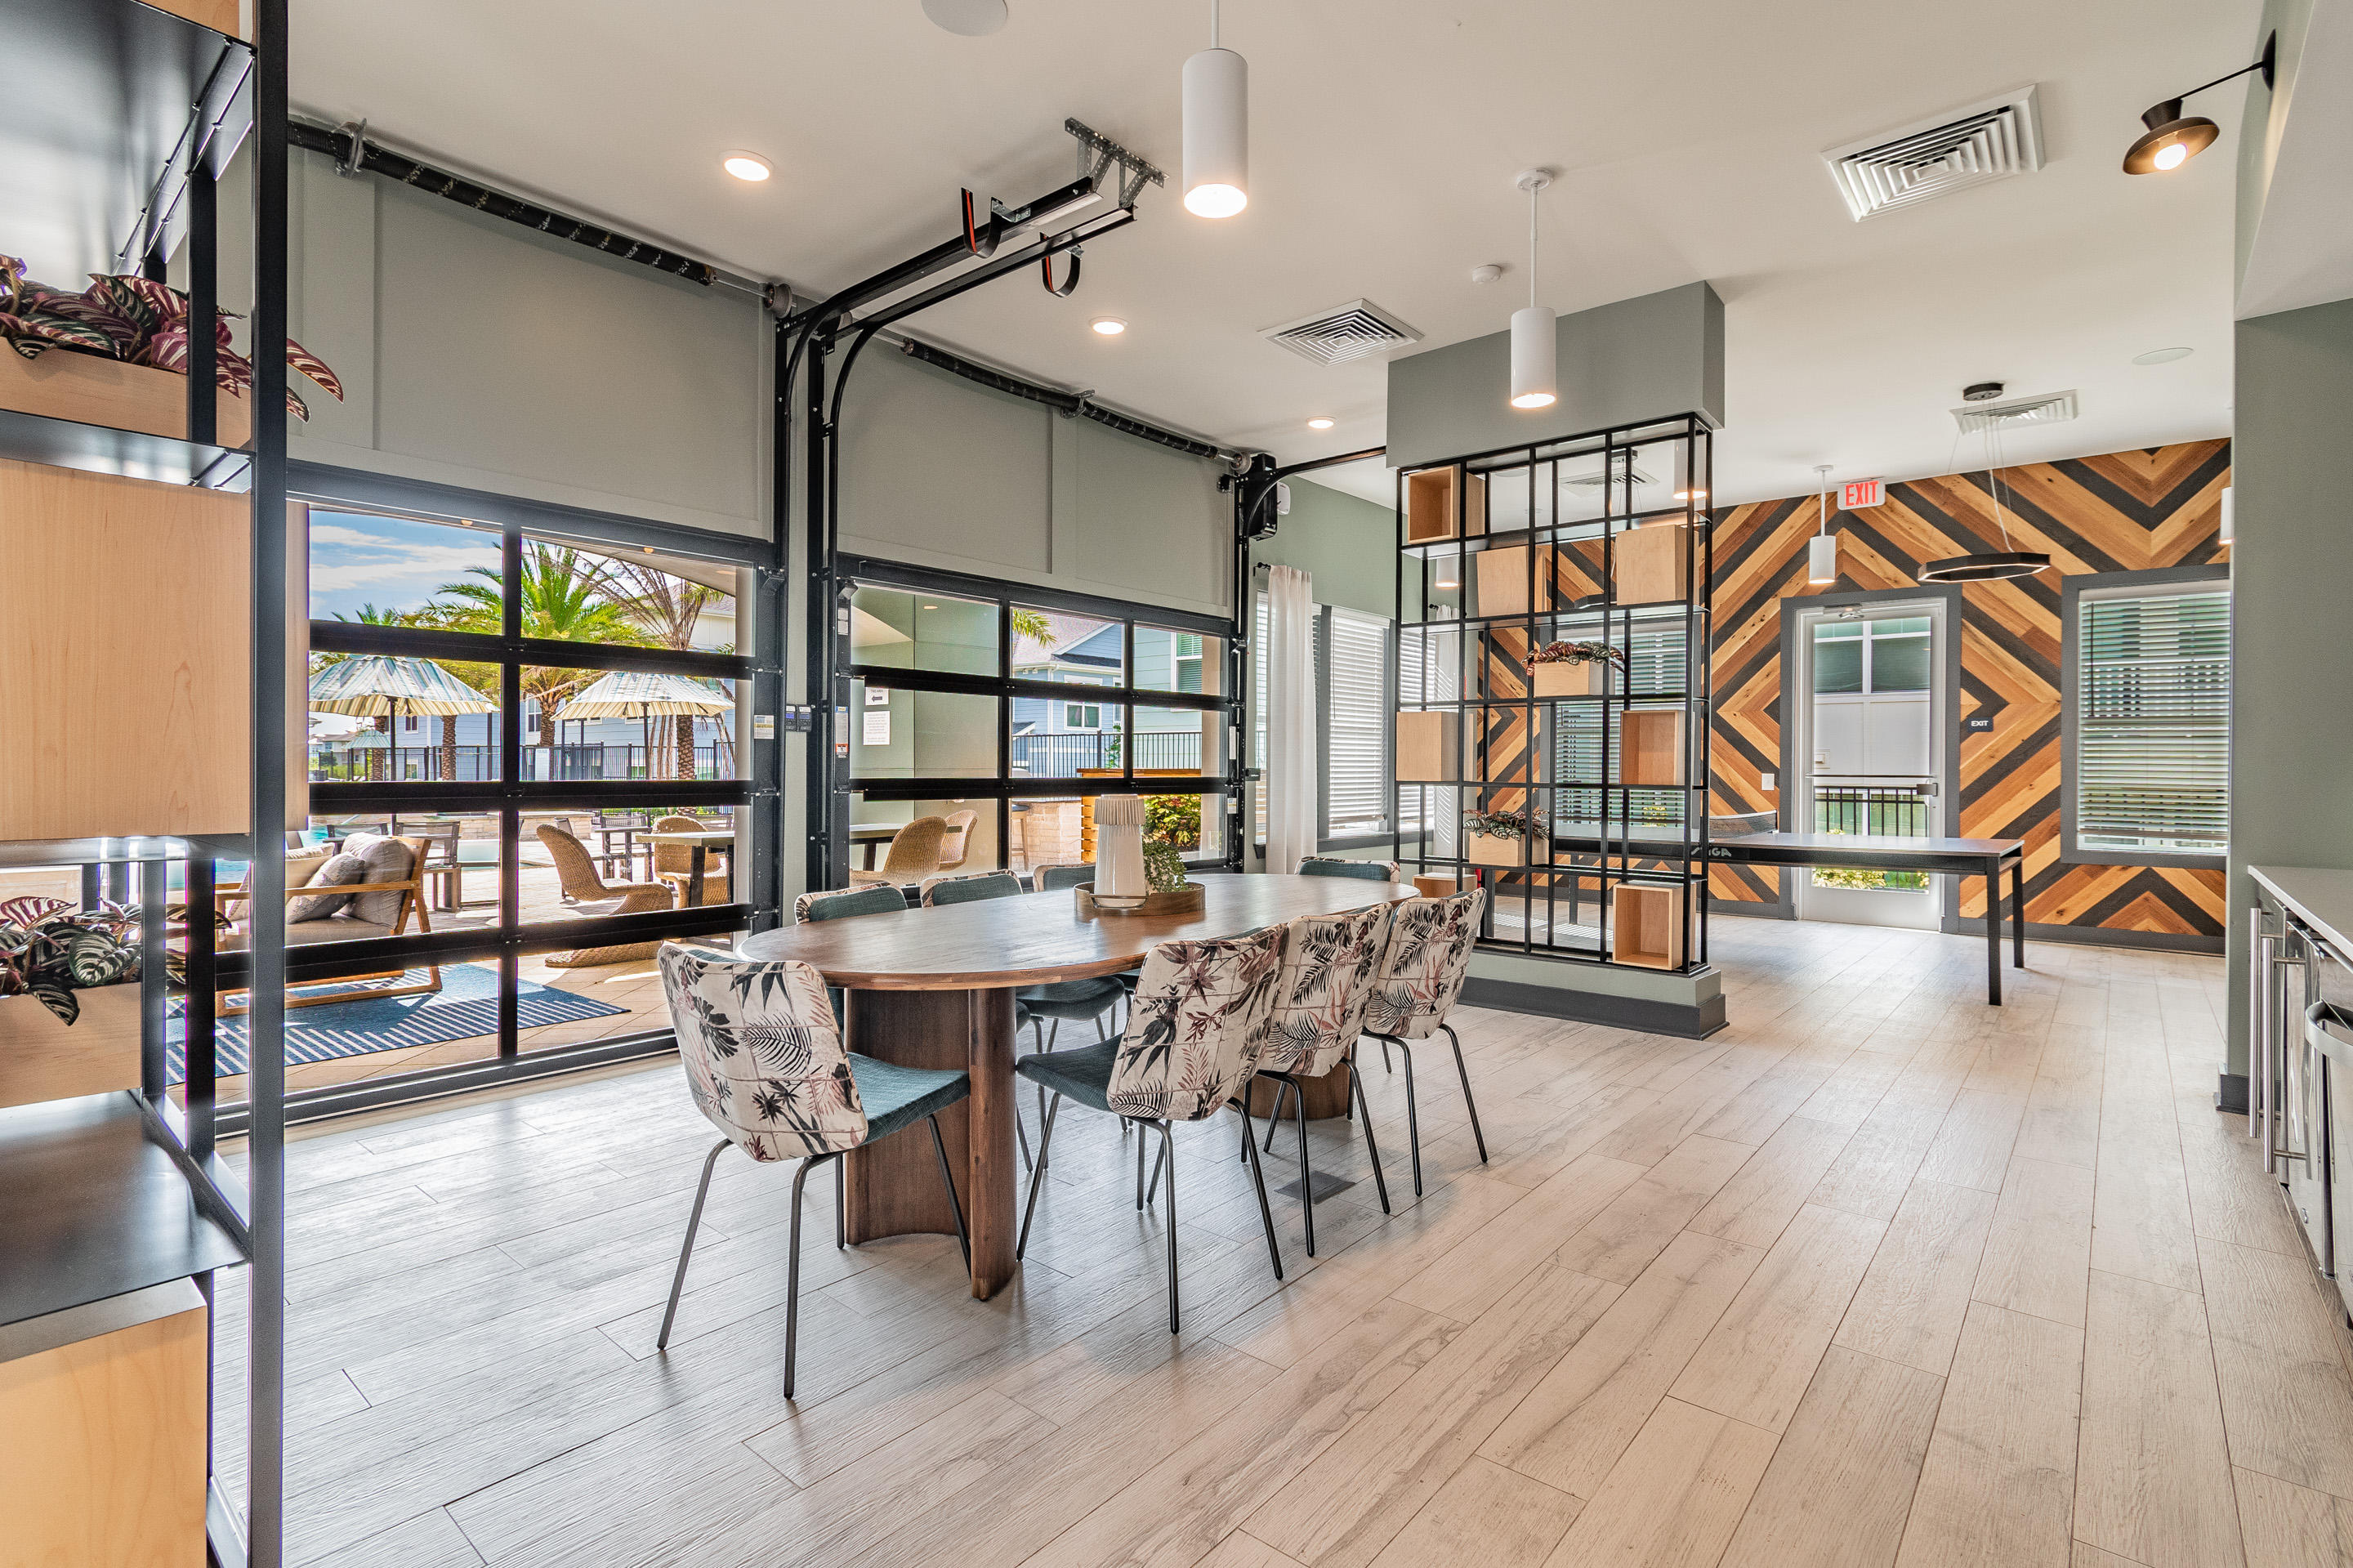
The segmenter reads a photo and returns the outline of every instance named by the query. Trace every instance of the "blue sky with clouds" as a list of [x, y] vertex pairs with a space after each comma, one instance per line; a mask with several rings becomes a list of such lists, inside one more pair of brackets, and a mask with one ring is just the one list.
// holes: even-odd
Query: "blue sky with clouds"
[[404, 610], [422, 607], [443, 584], [463, 579], [470, 567], [499, 567], [500, 535], [493, 530], [479, 530], [314, 509], [311, 515], [311, 602], [313, 620], [353, 615], [363, 604]]

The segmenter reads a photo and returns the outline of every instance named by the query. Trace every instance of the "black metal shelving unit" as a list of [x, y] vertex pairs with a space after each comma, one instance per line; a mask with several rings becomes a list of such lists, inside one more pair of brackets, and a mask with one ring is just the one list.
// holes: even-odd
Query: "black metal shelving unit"
[[[1392, 670], [1400, 732], [1395, 789], [1395, 856], [1411, 873], [1479, 882], [1490, 890], [1482, 948], [1549, 959], [1688, 972], [1705, 964], [1711, 535], [1712, 430], [1703, 416], [1687, 414], [1458, 458], [1397, 474], [1397, 590], [1399, 618]], [[1552, 641], [1601, 642], [1627, 655], [1597, 692], [1540, 696], [1530, 653]], [[1525, 827], [1517, 840], [1473, 839], [1472, 815], [1518, 815]], [[1667, 778], [1651, 778], [1662, 752], [1675, 759]], [[1621, 931], [1614, 912], [1622, 902], [1632, 914]]]
[[[242, 148], [252, 161], [255, 195], [245, 250], [256, 259], [247, 329], [254, 344], [282, 341], [287, 324], [287, 23], [285, 0], [253, 0], [250, 42], [134, 0], [8, 0], [5, 11], [15, 85], [0, 101], [0, 209], [35, 278], [71, 287], [86, 273], [136, 272], [160, 280], [175, 255], [185, 263], [191, 346], [185, 439], [106, 428], [18, 409], [0, 410], [0, 459], [251, 494], [251, 815], [246, 832], [201, 838], [133, 837], [0, 842], [0, 868], [79, 867], [83, 904], [136, 902], [142, 943], [139, 1087], [0, 1109], [0, 1325], [17, 1323], [186, 1277], [211, 1301], [218, 1270], [246, 1266], [249, 1291], [245, 1495], [237, 1507], [216, 1479], [208, 1483], [206, 1537], [213, 1563], [277, 1568], [283, 1561], [283, 863], [274, 853], [285, 819], [285, 368], [282, 354], [256, 353], [250, 445], [239, 450], [219, 445], [213, 340], [221, 249], [215, 185]], [[216, 1153], [213, 988], [221, 972], [208, 919], [170, 921], [168, 905], [208, 911], [221, 859], [254, 863], [250, 952], [238, 958], [251, 991], [247, 1167], [242, 1178]], [[185, 1095], [175, 1104], [168, 1086], [166, 1022], [174, 995], [185, 1001]], [[187, 961], [185, 993], [167, 980], [166, 946], [176, 936]], [[168, 883], [173, 863], [184, 872], [176, 898]]]

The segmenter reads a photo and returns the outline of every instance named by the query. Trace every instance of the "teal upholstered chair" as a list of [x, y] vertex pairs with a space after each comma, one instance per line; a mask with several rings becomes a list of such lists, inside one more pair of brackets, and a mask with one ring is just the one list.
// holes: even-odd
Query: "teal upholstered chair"
[[670, 943], [657, 957], [691, 1099], [723, 1136], [706, 1158], [657, 1344], [666, 1350], [716, 1160], [732, 1145], [762, 1163], [799, 1160], [792, 1190], [784, 1393], [789, 1400], [794, 1391], [803, 1188], [810, 1170], [859, 1148], [920, 1122], [926, 1122], [954, 1213], [958, 1241], [969, 1267], [969, 1239], [936, 1116], [969, 1095], [967, 1074], [902, 1066], [852, 1054], [845, 1047], [818, 969], [799, 961], [756, 962], [725, 952]]
[[1282, 929], [1274, 927], [1228, 940], [1163, 943], [1148, 953], [1128, 1024], [1120, 1039], [1068, 1051], [1033, 1054], [1017, 1062], [1015, 1071], [1051, 1093], [1016, 1248], [1022, 1255], [1046, 1172], [1055, 1117], [1064, 1099], [1159, 1130], [1167, 1181], [1164, 1211], [1171, 1333], [1180, 1327], [1173, 1123], [1206, 1120], [1229, 1108], [1242, 1118], [1243, 1148], [1250, 1163], [1275, 1277], [1282, 1279], [1282, 1268], [1251, 1128], [1238, 1095], [1246, 1090], [1266, 1044], [1282, 969]]
[[1009, 871], [992, 872], [941, 876], [927, 880], [921, 885], [920, 901], [924, 907], [974, 901], [1020, 895], [1023, 891], [1018, 877]]
[[1298, 874], [1304, 875], [1348, 878], [1393, 883], [1398, 880], [1399, 869], [1398, 863], [1386, 861], [1356, 861], [1329, 857], [1312, 856], [1302, 859]]
[[[1039, 1019], [1053, 1021], [1041, 1047], [1051, 1050], [1060, 1021], [1096, 1022], [1099, 1039], [1107, 1037], [1105, 1020], [1129, 994], [1130, 988], [1116, 977], [1050, 983], [1024, 989], [1017, 994], [1029, 1004], [1033, 1022]], [[1039, 892], [1060, 891], [1094, 883], [1097, 867], [1091, 863], [1039, 865], [1033, 874], [1033, 881]]]
[[1082, 885], [1090, 885], [1095, 880], [1096, 869], [1092, 863], [1044, 864], [1036, 868], [1032, 877], [1037, 892], [1065, 890]]
[[820, 890], [801, 895], [794, 901], [797, 922], [807, 923], [875, 914], [903, 912], [908, 906], [903, 896], [894, 885], [881, 885], [851, 889]]

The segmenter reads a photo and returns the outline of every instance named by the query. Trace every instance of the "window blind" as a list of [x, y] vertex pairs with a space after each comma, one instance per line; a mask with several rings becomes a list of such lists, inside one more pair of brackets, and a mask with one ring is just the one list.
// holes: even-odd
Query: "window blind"
[[1387, 756], [1388, 707], [1386, 673], [1388, 622], [1383, 619], [1334, 607], [1324, 617], [1325, 633], [1318, 651], [1326, 669], [1330, 712], [1324, 715], [1327, 820], [1324, 829], [1328, 837], [1386, 832], [1390, 791]]
[[2076, 843], [2084, 849], [2221, 854], [2227, 845], [2230, 602], [2227, 592], [2204, 589], [2080, 599], [2077, 629], [2077, 717], [2074, 780]]

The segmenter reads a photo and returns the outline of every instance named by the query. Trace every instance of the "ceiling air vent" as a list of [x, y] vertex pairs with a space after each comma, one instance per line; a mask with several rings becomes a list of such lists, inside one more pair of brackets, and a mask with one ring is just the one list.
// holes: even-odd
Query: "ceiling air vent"
[[2061, 393], [2000, 402], [1974, 403], [1950, 410], [1963, 434], [1977, 434], [1995, 427], [2006, 429], [2024, 425], [2047, 425], [2070, 421], [2078, 417], [2077, 391], [2072, 390]]
[[1822, 156], [1856, 221], [1972, 185], [2039, 170], [2042, 162], [2036, 87], [2031, 85], [1968, 109], [1825, 152]]
[[[1559, 482], [1564, 488], [1599, 489], [1609, 481], [1602, 469], [1598, 468], [1585, 472], [1563, 474]], [[1648, 485], [1655, 482], [1655, 477], [1633, 465], [1630, 455], [1619, 459], [1614, 464], [1616, 482], [1623, 483], [1630, 478], [1635, 485]]]
[[1319, 365], [1336, 365], [1383, 353], [1419, 341], [1421, 334], [1371, 302], [1360, 299], [1345, 305], [1262, 331], [1261, 335], [1277, 345]]

